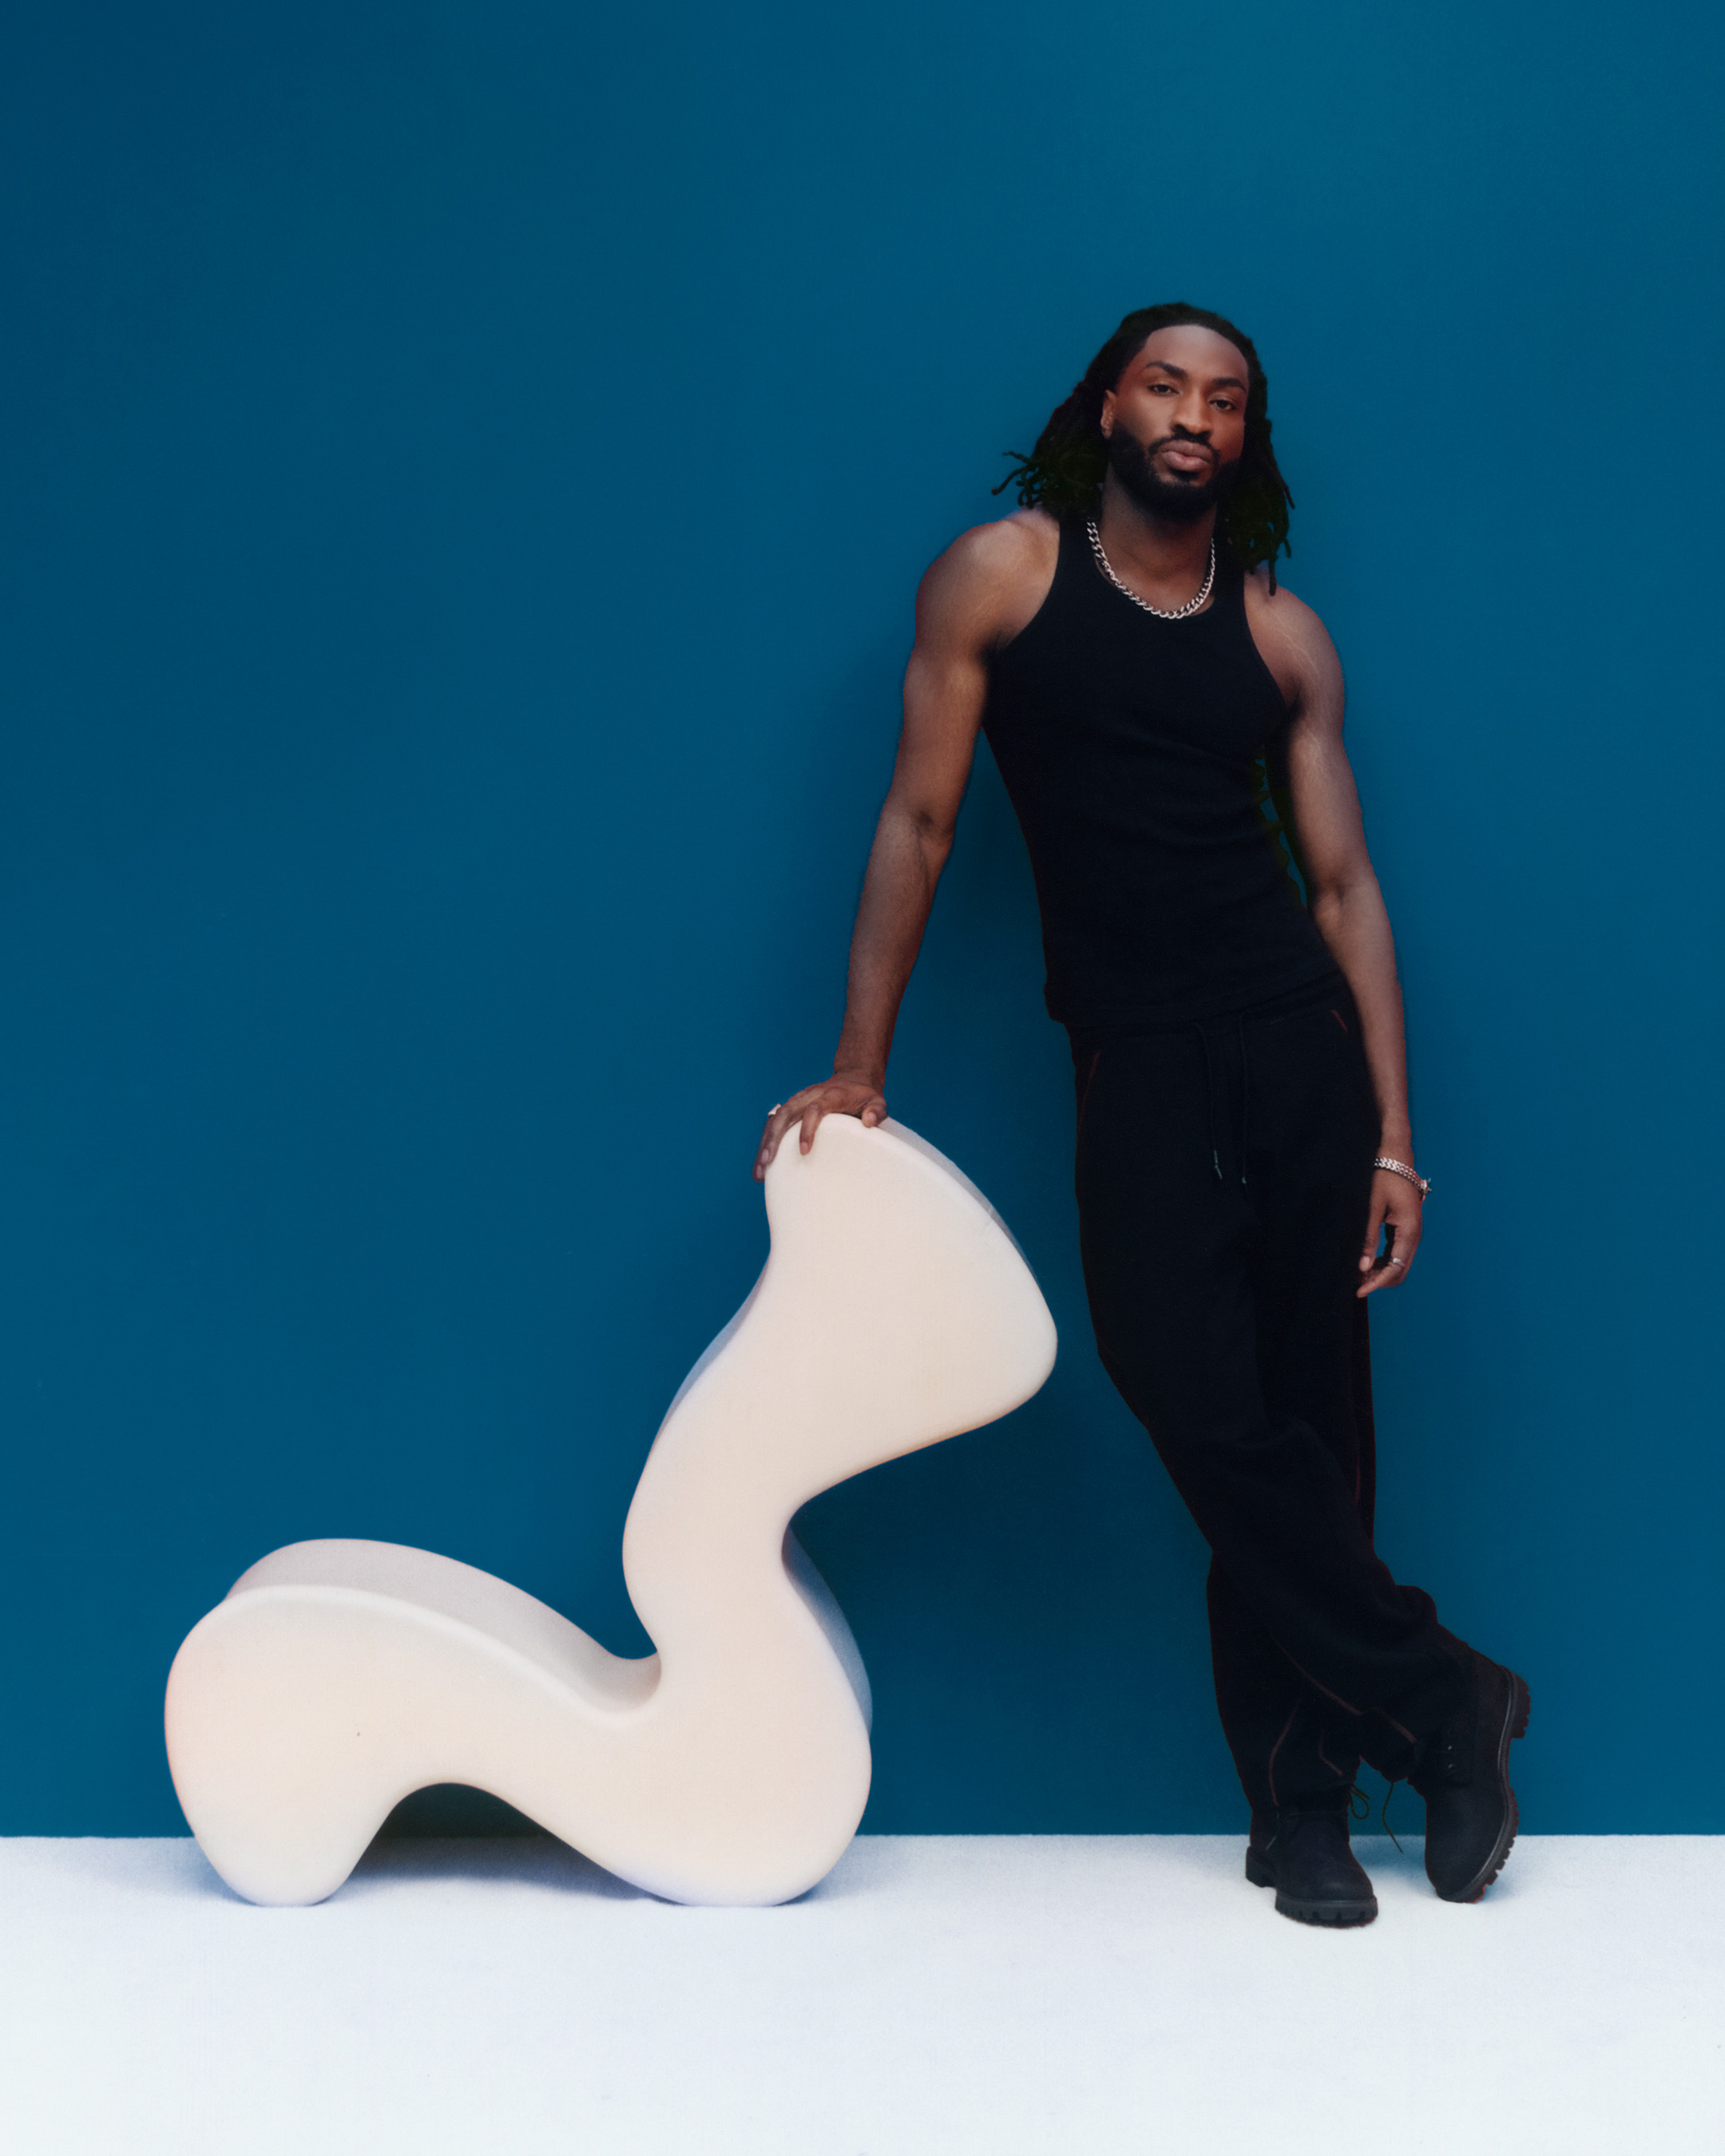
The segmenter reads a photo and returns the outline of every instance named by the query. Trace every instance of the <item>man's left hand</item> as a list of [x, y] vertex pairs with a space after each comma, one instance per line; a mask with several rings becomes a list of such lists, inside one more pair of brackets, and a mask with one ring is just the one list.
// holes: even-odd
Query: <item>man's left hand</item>
[[[1363, 1277], [1356, 1294], [1359, 1297], [1369, 1296], [1383, 1287], [1399, 1285], [1408, 1276], [1420, 1240], [1422, 1196], [1418, 1188], [1404, 1178], [1380, 1168], [1373, 1173], [1368, 1222], [1359, 1268]], [[1380, 1238], [1388, 1231], [1387, 1248], [1379, 1255]]]

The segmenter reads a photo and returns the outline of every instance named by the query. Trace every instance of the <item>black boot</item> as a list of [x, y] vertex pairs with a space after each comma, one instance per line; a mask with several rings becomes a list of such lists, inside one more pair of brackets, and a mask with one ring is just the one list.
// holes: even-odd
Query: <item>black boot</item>
[[1408, 1780], [1426, 1799], [1425, 1870], [1440, 1898], [1469, 1904], [1479, 1901], [1502, 1869], [1518, 1830], [1518, 1809], [1507, 1775], [1509, 1745], [1526, 1732], [1530, 1707], [1529, 1690], [1522, 1677], [1471, 1650], [1473, 1665], [1471, 1689], [1455, 1713], [1426, 1739]]
[[1245, 1865], [1247, 1880], [1260, 1887], [1275, 1887], [1276, 1912], [1301, 1922], [1334, 1927], [1361, 1926], [1375, 1919], [1378, 1908], [1369, 1878], [1350, 1851], [1346, 1810], [1327, 1805], [1321, 1809], [1283, 1808], [1272, 1812], [1254, 1813]]

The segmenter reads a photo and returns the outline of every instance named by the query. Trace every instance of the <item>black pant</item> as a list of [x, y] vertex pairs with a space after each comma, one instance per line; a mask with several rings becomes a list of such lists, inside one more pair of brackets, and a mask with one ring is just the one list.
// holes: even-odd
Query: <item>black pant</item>
[[1373, 1445], [1365, 1305], [1355, 1294], [1379, 1125], [1353, 1002], [1341, 978], [1238, 1018], [1160, 1029], [1073, 1032], [1079, 1124], [1076, 1176], [1086, 1281], [1099, 1351], [1112, 1381], [1147, 1430], [1212, 1552], [1208, 1595], [1216, 1694], [1225, 1735], [1252, 1807], [1340, 1801], [1363, 1758], [1391, 1776], [1407, 1773], [1417, 1739], [1444, 1720], [1463, 1693], [1464, 1652], [1421, 1589], [1397, 1584], [1373, 1548]]

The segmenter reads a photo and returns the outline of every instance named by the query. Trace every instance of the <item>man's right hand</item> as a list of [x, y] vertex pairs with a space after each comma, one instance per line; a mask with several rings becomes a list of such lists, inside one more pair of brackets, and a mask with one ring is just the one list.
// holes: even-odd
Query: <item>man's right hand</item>
[[800, 1152], [808, 1153], [820, 1120], [828, 1114], [846, 1114], [860, 1118], [866, 1127], [874, 1127], [887, 1118], [887, 1104], [879, 1087], [866, 1078], [837, 1073], [831, 1080], [801, 1090], [771, 1111], [767, 1122], [754, 1168], [755, 1178], [762, 1181], [787, 1132], [800, 1122]]

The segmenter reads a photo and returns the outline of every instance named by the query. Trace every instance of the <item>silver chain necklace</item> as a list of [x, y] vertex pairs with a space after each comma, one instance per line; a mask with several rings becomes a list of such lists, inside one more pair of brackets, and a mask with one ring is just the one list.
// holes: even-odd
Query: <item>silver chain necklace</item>
[[1111, 567], [1102, 546], [1096, 521], [1088, 520], [1086, 528], [1096, 560], [1108, 581], [1133, 603], [1158, 619], [1174, 622], [1190, 617], [1203, 608], [1210, 595], [1216, 567], [1216, 551], [1214, 538], [1210, 545], [1208, 567], [1203, 584], [1193, 599], [1177, 609], [1165, 610], [1150, 604], [1122, 582]]

